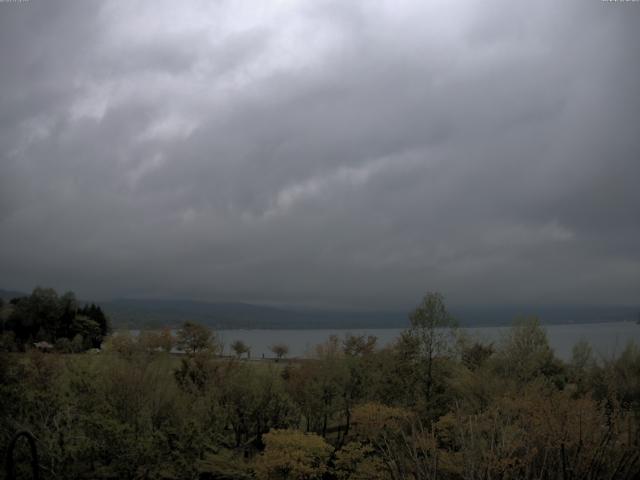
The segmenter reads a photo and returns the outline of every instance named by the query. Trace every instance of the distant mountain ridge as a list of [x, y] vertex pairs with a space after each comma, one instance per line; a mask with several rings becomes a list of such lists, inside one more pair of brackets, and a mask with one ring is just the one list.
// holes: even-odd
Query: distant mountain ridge
[[[244, 303], [222, 302], [204, 302], [184, 300], [150, 300], [128, 299], [101, 303], [112, 319], [114, 324], [131, 327], [175, 326], [186, 320], [196, 321], [220, 329], [336, 329], [405, 328], [409, 326], [409, 308], [406, 312], [392, 311], [345, 311], [276, 307]], [[509, 325], [518, 318], [537, 316], [544, 324], [559, 324], [634, 321], [640, 309], [636, 307], [600, 306], [494, 306], [490, 307], [452, 307], [451, 312], [461, 326], [471, 327], [476, 326]]]
[[286, 328], [301, 329], [328, 328], [405, 328], [408, 324], [407, 315], [390, 312], [362, 312], [306, 310], [233, 302], [204, 302], [184, 300], [157, 300], [119, 299], [101, 303], [115, 326], [119, 325], [128, 327], [175, 326], [185, 320], [190, 320], [205, 324], [218, 329], [282, 329]]
[[[411, 308], [406, 311], [371, 311], [329, 310], [283, 306], [278, 307], [240, 302], [211, 302], [187, 300], [139, 299], [131, 298], [98, 302], [110, 318], [114, 327], [138, 329], [167, 327], [175, 327], [187, 320], [198, 322], [219, 329], [358, 329], [381, 328], [405, 328], [409, 326], [408, 315]], [[460, 307], [452, 306], [450, 311], [462, 327], [510, 325], [516, 318], [536, 316], [545, 324], [557, 324], [635, 321], [639, 318], [640, 307], [616, 306], [506, 306]], [[28, 294], [23, 292], [0, 289], [0, 298], [7, 300]]]

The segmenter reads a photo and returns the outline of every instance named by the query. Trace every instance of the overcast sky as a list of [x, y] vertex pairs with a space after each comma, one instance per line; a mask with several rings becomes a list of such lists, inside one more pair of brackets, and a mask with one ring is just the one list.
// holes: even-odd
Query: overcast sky
[[74, 290], [82, 299], [141, 296], [384, 308], [413, 306], [427, 289], [442, 291], [451, 304], [640, 304], [640, 3], [609, 3], [596, 0], [568, 1], [344, 1], [33, 1], [0, 4], [0, 288], [29, 290], [38, 284]]

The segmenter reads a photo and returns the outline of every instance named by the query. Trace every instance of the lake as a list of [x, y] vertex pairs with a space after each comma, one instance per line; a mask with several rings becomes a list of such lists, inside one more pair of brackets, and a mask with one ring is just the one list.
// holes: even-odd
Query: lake
[[[325, 341], [332, 335], [343, 337], [348, 333], [356, 335], [373, 335], [377, 337], [379, 346], [384, 346], [394, 341], [403, 329], [391, 328], [389, 329], [354, 329], [280, 330], [219, 330], [218, 333], [224, 344], [226, 354], [230, 354], [230, 344], [235, 340], [241, 340], [251, 347], [252, 358], [273, 357], [269, 347], [277, 343], [283, 343], [289, 346], [289, 357], [303, 357], [313, 351], [314, 346]], [[591, 345], [596, 356], [607, 358], [619, 354], [631, 340], [640, 345], [640, 325], [633, 322], [602, 323], [550, 325], [544, 325], [551, 346], [558, 357], [565, 360], [570, 359], [573, 346], [583, 339]], [[499, 343], [510, 327], [478, 327], [462, 329], [474, 338], [486, 342]]]

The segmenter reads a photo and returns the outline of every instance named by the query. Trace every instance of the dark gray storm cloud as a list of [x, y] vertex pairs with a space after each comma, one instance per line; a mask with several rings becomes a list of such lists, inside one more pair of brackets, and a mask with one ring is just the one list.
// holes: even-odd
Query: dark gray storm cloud
[[425, 290], [441, 290], [452, 303], [640, 303], [640, 264], [640, 4], [593, 1], [514, 2], [510, 1], [282, 1], [269, 2], [83, 1], [0, 3], [0, 286], [25, 289], [41, 283], [99, 298], [140, 295], [394, 308], [413, 304]]

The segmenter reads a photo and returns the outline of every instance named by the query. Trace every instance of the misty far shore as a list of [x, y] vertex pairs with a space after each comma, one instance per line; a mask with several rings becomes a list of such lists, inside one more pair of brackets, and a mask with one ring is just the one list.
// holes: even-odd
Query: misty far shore
[[[380, 310], [333, 309], [298, 306], [273, 306], [247, 302], [203, 301], [184, 299], [151, 299], [123, 298], [98, 302], [106, 311], [114, 327], [118, 329], [149, 329], [165, 327], [178, 327], [184, 320], [191, 320], [218, 329], [336, 329], [407, 328], [409, 324], [408, 313], [415, 305], [408, 305], [406, 309]], [[545, 325], [581, 324], [638, 321], [640, 317], [640, 306], [616, 305], [506, 305], [452, 306], [450, 310], [458, 324], [463, 327], [508, 326], [518, 319], [536, 317]], [[0, 297], [8, 301], [12, 298], [30, 295], [16, 290], [0, 290]]]
[[[193, 320], [217, 329], [327, 329], [406, 328], [409, 324], [408, 313], [413, 306], [409, 307], [404, 311], [372, 311], [315, 309], [298, 307], [276, 307], [245, 303], [219, 302], [202, 302], [186, 300], [147, 300], [130, 299], [102, 302], [116, 328], [154, 328], [166, 326], [175, 327], [185, 320]], [[460, 326], [467, 327], [492, 326], [507, 326], [519, 318], [536, 317], [545, 325], [637, 321], [640, 307], [628, 306], [482, 306], [454, 307], [450, 311]]]

